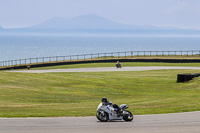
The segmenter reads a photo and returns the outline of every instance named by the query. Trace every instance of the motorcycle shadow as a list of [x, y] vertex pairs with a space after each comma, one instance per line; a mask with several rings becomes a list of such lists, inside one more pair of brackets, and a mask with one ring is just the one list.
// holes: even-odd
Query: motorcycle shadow
[[118, 120], [110, 120], [106, 122], [96, 121], [99, 123], [108, 123], [121, 122], [130, 122], [132, 121], [128, 121]]

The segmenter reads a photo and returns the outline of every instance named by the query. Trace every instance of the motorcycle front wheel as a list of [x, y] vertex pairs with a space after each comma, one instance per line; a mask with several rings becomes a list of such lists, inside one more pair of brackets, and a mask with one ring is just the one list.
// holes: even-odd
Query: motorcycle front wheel
[[103, 114], [105, 115], [103, 116], [99, 113], [97, 113], [96, 116], [99, 121], [103, 122], [107, 122], [109, 118], [107, 113]]
[[123, 116], [123, 120], [128, 121], [132, 121], [134, 117], [133, 116], [131, 112], [126, 110], [123, 111], [127, 114]]

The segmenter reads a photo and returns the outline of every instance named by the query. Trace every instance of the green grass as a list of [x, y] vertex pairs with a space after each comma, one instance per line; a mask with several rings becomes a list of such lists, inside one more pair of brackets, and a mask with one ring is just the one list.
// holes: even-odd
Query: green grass
[[[93, 72], [71, 73], [43, 73], [39, 74], [21, 73], [11, 73], [3, 71], [0, 72], [0, 117], [44, 117], [67, 116], [94, 116], [98, 105], [102, 97], [106, 97], [114, 103], [121, 104], [125, 103], [129, 105], [129, 110], [133, 112], [133, 114], [152, 114], [165, 113], [184, 112], [200, 110], [200, 77], [192, 80], [186, 83], [176, 83], [177, 75], [179, 73], [199, 73], [199, 70], [156, 70], [152, 71], [130, 72]], [[174, 65], [179, 66], [179, 64], [157, 63], [121, 63], [125, 66], [152, 66], [157, 65], [161, 66]], [[92, 67], [99, 66], [99, 64], [84, 64], [80, 65], [71, 65], [70, 67], [76, 68], [83, 67]], [[199, 66], [199, 63], [189, 64], [180, 64], [180, 66]], [[113, 62], [108, 64], [102, 63], [101, 66], [113, 66]], [[59, 66], [65, 68], [70, 66]]]
[[[80, 64], [66, 65], [54, 66], [46, 67], [32, 68], [30, 68], [35, 70], [38, 69], [36, 70], [49, 69], [64, 69], [77, 68], [81, 68], [98, 67], [115, 67], [115, 63], [83, 63], [85, 64]], [[191, 66], [200, 67], [200, 63], [160, 63], [144, 62], [120, 62], [122, 65], [122, 67], [130, 67], [147, 66]]]

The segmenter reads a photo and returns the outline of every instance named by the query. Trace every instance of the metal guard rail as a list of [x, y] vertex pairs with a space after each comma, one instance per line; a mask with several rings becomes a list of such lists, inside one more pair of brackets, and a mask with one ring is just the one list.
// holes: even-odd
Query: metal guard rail
[[30, 58], [14, 60], [2, 61], [0, 63], [0, 67], [15, 66], [36, 64], [40, 63], [55, 62], [63, 62], [77, 60], [83, 60], [102, 59], [106, 59], [122, 58], [122, 57], [126, 59], [127, 58], [129, 58], [145, 56], [199, 56], [200, 58], [200, 50], [189, 50], [185, 51], [134, 51], [116, 52], [104, 53], [86, 54], [77, 55], [61, 56], [44, 57], [34, 58]]

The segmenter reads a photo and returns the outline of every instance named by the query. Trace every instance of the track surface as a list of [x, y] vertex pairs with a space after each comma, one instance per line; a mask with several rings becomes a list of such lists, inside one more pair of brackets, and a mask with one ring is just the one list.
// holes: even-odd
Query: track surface
[[180, 133], [200, 133], [200, 111], [195, 112], [179, 113], [166, 114], [146, 115], [136, 115], [132, 122], [117, 121], [107, 122], [100, 122], [94, 117], [73, 117], [51, 118], [0, 118], [0, 132], [3, 133], [124, 133]]
[[82, 68], [66, 69], [56, 69], [40, 70], [19, 70], [7, 71], [10, 72], [16, 72], [33, 73], [41, 73], [58, 72], [100, 72], [117, 71], [137, 71], [154, 70], [171, 69], [189, 69], [200, 70], [200, 67], [172, 67], [158, 66], [154, 66], [152, 67], [126, 67], [120, 68], [108, 67], [104, 67], [88, 68]]

